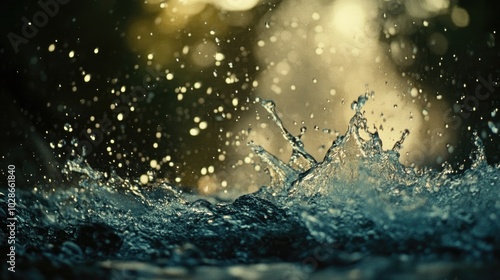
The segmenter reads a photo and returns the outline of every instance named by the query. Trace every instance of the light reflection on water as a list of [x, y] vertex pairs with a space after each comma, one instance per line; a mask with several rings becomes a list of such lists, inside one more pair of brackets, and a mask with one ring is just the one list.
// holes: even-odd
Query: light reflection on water
[[[498, 85], [493, 74], [478, 74], [474, 83], [459, 85], [469, 89], [455, 106], [448, 105], [453, 98], [438, 85], [424, 81], [426, 70], [444, 64], [410, 68], [426, 61], [423, 53], [439, 56], [451, 55], [455, 61], [463, 58], [448, 53], [451, 29], [465, 28], [471, 23], [467, 10], [447, 0], [414, 2], [380, 1], [218, 1], [150, 1], [140, 5], [143, 10], [133, 18], [124, 33], [129, 48], [138, 54], [138, 61], [121, 76], [101, 76], [97, 70], [78, 65], [77, 80], [56, 87], [71, 94], [86, 94], [73, 106], [50, 101], [43, 105], [65, 116], [65, 121], [52, 127], [65, 135], [47, 143], [42, 137], [30, 140], [40, 145], [45, 159], [72, 155], [63, 168], [56, 165], [49, 167], [65, 177], [63, 181], [38, 181], [19, 193], [20, 222], [31, 225], [20, 230], [19, 237], [25, 245], [18, 253], [36, 266], [33, 273], [42, 273], [41, 265], [49, 259], [52, 266], [67, 265], [72, 268], [86, 262], [92, 268], [110, 269], [115, 278], [162, 276], [187, 278], [191, 267], [201, 279], [205, 271], [222, 277], [263, 278], [276, 274], [303, 279], [324, 274], [346, 276], [343, 266], [351, 266], [348, 277], [376, 275], [374, 264], [391, 266], [395, 261], [424, 260], [420, 265], [427, 269], [442, 257], [457, 263], [498, 261], [499, 251], [499, 165], [488, 165], [481, 139], [488, 140], [497, 133], [496, 108], [488, 108], [487, 129], [475, 133], [471, 167], [443, 164], [443, 171], [409, 168], [413, 165], [440, 165], [457, 146], [457, 115], [462, 123], [481, 105], [494, 99], [491, 95]], [[60, 55], [76, 65], [88, 54], [98, 59], [107, 47], [93, 45], [88, 53], [57, 38], [45, 46], [49, 58]], [[34, 57], [29, 61], [32, 69], [42, 68], [46, 59]], [[105, 168], [90, 163], [92, 157], [104, 159]], [[135, 70], [143, 80], [126, 83]], [[444, 30], [436, 28], [442, 17], [449, 19]], [[102, 105], [104, 112], [84, 112]], [[486, 45], [494, 47], [494, 31]], [[318, 257], [318, 247], [329, 252]], [[105, 79], [105, 88], [93, 83]], [[85, 124], [75, 121], [85, 115]], [[137, 174], [142, 163], [147, 169]], [[96, 96], [88, 95], [96, 86]], [[328, 272], [316, 270], [326, 266]]]
[[[462, 175], [449, 168], [441, 172], [408, 168], [399, 163], [397, 146], [392, 150], [383, 150], [378, 134], [368, 131], [363, 106], [371, 95], [365, 94], [353, 103], [354, 113], [347, 132], [335, 141], [322, 161], [317, 162], [304, 150], [300, 139], [288, 133], [284, 126], [282, 133], [293, 147], [295, 160], [288, 165], [253, 143], [254, 151], [275, 170], [273, 184], [252, 195], [242, 195], [233, 201], [214, 198], [207, 199], [194, 193], [186, 193], [164, 181], [140, 187], [140, 182], [93, 170], [83, 159], [68, 162], [64, 170], [68, 179], [67, 188], [52, 189], [48, 186], [40, 186], [32, 193], [21, 193], [19, 219], [32, 226], [20, 232], [20, 240], [56, 261], [66, 260], [73, 264], [92, 260], [99, 267], [109, 269], [114, 273], [131, 272], [151, 278], [159, 274], [186, 278], [186, 267], [195, 267], [196, 274], [204, 270], [206, 265], [217, 265], [211, 273], [242, 277], [239, 273], [250, 273], [259, 279], [273, 272], [288, 277], [321, 277], [320, 266], [331, 266], [330, 274], [343, 274], [335, 267], [355, 265], [361, 274], [370, 279], [377, 275], [372, 263], [388, 264], [398, 259], [418, 259], [419, 265], [455, 266], [456, 263], [435, 263], [439, 259], [487, 263], [498, 258], [500, 242], [496, 233], [500, 230], [500, 206], [498, 202], [500, 167], [487, 165], [481, 140], [476, 136], [476, 151], [472, 156], [473, 166]], [[271, 114], [277, 114], [271, 101], [261, 101]], [[36, 252], [23, 251], [19, 254], [37, 259]], [[294, 263], [291, 270], [285, 269], [282, 260]], [[260, 267], [237, 265], [264, 262]], [[279, 117], [275, 115], [276, 125], [280, 127]], [[318, 254], [318, 250], [325, 250], [328, 254]], [[46, 232], [42, 237], [34, 232]]]
[[[448, 48], [448, 29], [466, 28], [470, 22], [467, 10], [447, 0], [435, 2], [401, 3], [393, 1], [337, 1], [328, 2], [317, 1], [245, 2], [205, 1], [176, 1], [165, 3], [150, 2], [144, 5], [151, 13], [144, 13], [130, 26], [133, 30], [148, 27], [142, 33], [130, 32], [128, 38], [132, 48], [155, 58], [149, 62], [177, 72], [190, 67], [203, 71], [213, 72], [214, 81], [202, 83], [200, 90], [207, 88], [206, 95], [212, 94], [212, 86], [218, 78], [223, 86], [230, 87], [233, 108], [217, 108], [213, 111], [229, 122], [221, 128], [220, 138], [225, 144], [216, 157], [222, 159], [213, 174], [195, 171], [197, 189], [207, 194], [227, 191], [228, 184], [243, 191], [255, 191], [260, 185], [269, 183], [265, 176], [251, 176], [251, 184], [241, 184], [240, 177], [263, 169], [248, 149], [241, 144], [249, 140], [256, 141], [283, 161], [292, 152], [278, 136], [270, 132], [267, 121], [256, 116], [248, 95], [273, 100], [282, 105], [283, 121], [295, 135], [304, 127], [309, 129], [302, 138], [314, 159], [321, 159], [332, 140], [345, 129], [351, 114], [345, 103], [357, 97], [360, 92], [370, 90], [377, 93], [375, 100], [366, 107], [369, 126], [376, 128], [387, 149], [392, 147], [406, 129], [412, 131], [401, 150], [401, 162], [408, 166], [440, 166], [452, 153], [458, 142], [458, 129], [449, 129], [450, 118], [448, 93], [440, 86], [422, 80], [430, 66], [421, 67], [428, 59], [428, 55], [446, 55]], [[248, 28], [253, 41], [237, 50], [224, 47], [238, 38], [230, 35], [239, 27]], [[256, 58], [256, 76], [248, 75], [236, 70], [249, 53]], [[205, 135], [195, 123], [189, 130], [190, 135], [199, 138]], [[440, 16], [451, 19], [443, 30], [436, 30]], [[148, 29], [163, 34], [152, 39], [145, 39]], [[190, 87], [177, 93], [180, 101], [186, 97]], [[177, 30], [187, 30], [180, 40], [168, 40], [179, 35]], [[209, 126], [208, 132], [218, 128]], [[190, 28], [197, 24], [201, 29]], [[209, 165], [198, 168], [204, 171]]]

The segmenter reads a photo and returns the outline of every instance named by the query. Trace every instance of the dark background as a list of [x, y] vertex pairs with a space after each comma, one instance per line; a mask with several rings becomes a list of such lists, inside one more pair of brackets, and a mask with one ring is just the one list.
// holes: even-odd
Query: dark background
[[[220, 47], [227, 58], [240, 57], [232, 71], [247, 76], [248, 80], [229, 85], [220, 77], [214, 77], [212, 68], [199, 69], [194, 65], [170, 66], [176, 77], [171, 81], [161, 77], [149, 81], [146, 95], [135, 100], [123, 101], [122, 97], [109, 93], [113, 90], [118, 91], [124, 84], [128, 90], [122, 95], [129, 95], [133, 86], [143, 85], [143, 79], [149, 75], [147, 69], [148, 59], [127, 44], [126, 40], [129, 24], [142, 11], [138, 1], [71, 1], [59, 7], [60, 11], [53, 17], [25, 44], [21, 44], [16, 54], [7, 36], [12, 31], [20, 36], [23, 25], [22, 17], [30, 18], [41, 9], [34, 1], [8, 1], [0, 3], [0, 88], [1, 136], [0, 151], [3, 173], [9, 163], [17, 166], [18, 185], [28, 188], [45, 179], [62, 180], [61, 167], [71, 156], [71, 149], [81, 154], [81, 149], [73, 149], [70, 143], [88, 140], [85, 131], [106, 119], [110, 120], [109, 130], [85, 157], [92, 167], [107, 172], [113, 170], [124, 177], [135, 177], [151, 169], [149, 161], [170, 155], [173, 166], [164, 165], [155, 175], [174, 183], [177, 176], [183, 179], [178, 185], [195, 186], [200, 168], [214, 163], [218, 148], [223, 148], [225, 132], [230, 130], [232, 121], [222, 119], [213, 109], [222, 106], [231, 110], [230, 104], [237, 88], [240, 100], [253, 96], [251, 89], [241, 90], [242, 84], [256, 77], [255, 61], [250, 48], [247, 56], [241, 57], [240, 46], [253, 46], [255, 38], [254, 28], [231, 26], [226, 36], [233, 40], [223, 40]], [[412, 39], [423, 49], [424, 61], [404, 70], [419, 75], [423, 82], [439, 85], [440, 91], [448, 94], [447, 99], [462, 105], [464, 97], [473, 95], [478, 76], [500, 80], [500, 53], [498, 45], [499, 7], [498, 1], [460, 1], [460, 5], [470, 13], [471, 23], [468, 27], [447, 32], [449, 48], [445, 55], [438, 56], [426, 51], [426, 33], [416, 32]], [[488, 126], [488, 120], [500, 127], [500, 112], [493, 117], [491, 112], [500, 105], [500, 87], [496, 86], [488, 99], [479, 102], [476, 111], [456, 115], [462, 122], [454, 121], [461, 133], [458, 150], [449, 161], [455, 166], [470, 164], [469, 155], [474, 147], [471, 140], [473, 131], [478, 131], [485, 144], [488, 161], [495, 164], [500, 161], [500, 138]], [[174, 89], [199, 80], [208, 82], [217, 93], [200, 104], [197, 92], [206, 91], [205, 87], [184, 95], [183, 101], [178, 101]], [[195, 32], [208, 35], [208, 31], [197, 25], [206, 14], [202, 13], [175, 36], [168, 38], [189, 44], [188, 33]], [[190, 137], [185, 127], [191, 125], [195, 115], [204, 116], [210, 123], [210, 129], [202, 131], [202, 137]], [[255, 23], [281, 1], [265, 1], [251, 12]], [[116, 119], [117, 112], [109, 108], [112, 103], [135, 105], [121, 122]], [[88, 83], [83, 81], [82, 70], [93, 75]], [[162, 72], [166, 68], [153, 62], [150, 66]], [[57, 40], [55, 51], [49, 52], [48, 47]], [[434, 28], [439, 29], [446, 24], [438, 20]], [[245, 112], [233, 111], [233, 120]], [[72, 133], [64, 129], [65, 124], [71, 124]], [[67, 56], [72, 49], [76, 54], [72, 59]], [[111, 147], [114, 155], [109, 155], [106, 147]], [[154, 142], [159, 142], [159, 148], [153, 149]], [[160, 141], [156, 137], [158, 131], [162, 136]], [[214, 8], [208, 8], [213, 13], [217, 13]], [[117, 158], [117, 153], [127, 156]], [[96, 46], [100, 52], [94, 54]], [[461, 59], [455, 60], [453, 53]], [[229, 166], [231, 162], [219, 164]], [[463, 88], [464, 83], [472, 86]]]

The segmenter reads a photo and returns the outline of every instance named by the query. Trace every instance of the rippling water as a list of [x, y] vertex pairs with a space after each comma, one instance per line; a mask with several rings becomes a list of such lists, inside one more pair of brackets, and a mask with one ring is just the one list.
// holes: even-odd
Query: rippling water
[[331, 277], [359, 279], [396, 278], [410, 274], [418, 278], [442, 279], [455, 275], [467, 278], [478, 274], [484, 278], [498, 275], [494, 265], [500, 258], [500, 167], [487, 164], [480, 139], [473, 139], [477, 147], [472, 157], [474, 162], [471, 168], [459, 173], [446, 166], [443, 171], [418, 170], [400, 165], [398, 152], [408, 132], [404, 133], [392, 150], [384, 151], [377, 133], [368, 130], [362, 108], [369, 97], [364, 95], [351, 105], [354, 111], [347, 133], [335, 141], [320, 163], [307, 153], [299, 137], [291, 135], [282, 124], [271, 101], [260, 100], [293, 148], [290, 163], [282, 162], [255, 143], [250, 143], [255, 153], [268, 163], [273, 179], [271, 184], [260, 189], [257, 193], [242, 195], [234, 201], [204, 197], [184, 192], [172, 185], [160, 181], [145, 187], [136, 181], [95, 170], [80, 158], [68, 162], [63, 170], [68, 179], [62, 186], [38, 185], [32, 192], [18, 192], [19, 245], [18, 255], [22, 276], [28, 279], [51, 279], [56, 275], [67, 278], [140, 279], [160, 278], [203, 279], [327, 279]]

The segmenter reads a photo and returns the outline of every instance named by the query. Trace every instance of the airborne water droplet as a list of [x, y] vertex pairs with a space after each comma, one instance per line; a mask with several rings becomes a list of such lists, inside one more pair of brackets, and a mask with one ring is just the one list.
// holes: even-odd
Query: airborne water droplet
[[73, 130], [72, 126], [70, 125], [72, 124], [67, 123], [65, 124], [64, 125], [64, 129], [65, 131], [72, 132]]
[[300, 128], [300, 135], [302, 135], [306, 133], [307, 129], [308, 128], [304, 126]]
[[57, 147], [60, 148], [64, 147], [66, 145], [66, 141], [64, 139], [60, 139], [62, 140], [58, 141]]
[[498, 134], [498, 130], [499, 131], [497, 126], [491, 121], [488, 121], [488, 126], [490, 129], [494, 134]]
[[351, 104], [351, 109], [353, 110], [357, 110], [358, 108], [358, 103], [355, 101], [354, 100]]

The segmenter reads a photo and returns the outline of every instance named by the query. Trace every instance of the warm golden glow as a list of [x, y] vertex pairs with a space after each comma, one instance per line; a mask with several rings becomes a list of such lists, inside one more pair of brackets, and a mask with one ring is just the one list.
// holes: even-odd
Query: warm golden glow
[[465, 27], [469, 25], [469, 16], [468, 12], [464, 9], [459, 7], [454, 7], [452, 10], [451, 14], [451, 18], [454, 24], [458, 27]]
[[333, 11], [329, 17], [334, 28], [342, 34], [346, 36], [353, 37], [356, 33], [364, 31], [364, 25], [366, 22], [366, 14], [364, 9], [360, 6], [359, 1], [339, 0], [333, 4], [331, 11]]
[[257, 5], [260, 1], [261, 0], [210, 0], [206, 1], [209, 2], [219, 7], [224, 10], [233, 11], [245, 11], [251, 9]]
[[450, 0], [425, 0], [421, 1], [419, 0], [417, 1], [405, 1], [404, 3], [407, 11], [409, 15], [418, 18], [428, 18], [440, 14], [445, 13], [448, 9], [450, 5]]
[[[418, 58], [419, 52], [409, 36], [402, 36], [408, 30], [394, 22], [388, 21], [387, 32], [394, 37], [388, 46], [380, 40], [379, 20], [382, 16], [376, 1], [356, 1], [338, 0], [328, 5], [319, 1], [295, 2], [288, 5], [284, 3], [274, 14], [274, 25], [270, 28], [263, 28], [257, 47], [257, 54], [264, 69], [258, 79], [257, 95], [263, 98], [275, 100], [284, 120], [297, 135], [301, 125], [310, 128], [303, 138], [307, 148], [320, 161], [325, 153], [325, 148], [314, 149], [323, 145], [327, 148], [334, 137], [330, 134], [321, 133], [323, 128], [344, 133], [348, 122], [353, 113], [348, 105], [366, 90], [375, 92], [374, 99], [366, 104], [366, 114], [370, 127], [378, 130], [386, 149], [390, 149], [406, 129], [411, 130], [401, 151], [401, 161], [407, 164], [415, 163], [422, 165], [442, 162], [448, 155], [446, 144], [453, 144], [453, 132], [444, 133], [445, 121], [442, 115], [447, 106], [444, 100], [437, 99], [432, 87], [420, 85], [413, 78], [402, 75], [401, 68], [412, 65]], [[268, 128], [262, 129], [254, 125], [250, 138], [263, 145], [266, 149], [286, 160], [291, 149], [278, 137], [269, 138]], [[442, 0], [434, 3], [420, 2], [420, 8], [428, 16], [439, 13], [448, 7], [449, 1]], [[438, 55], [447, 51], [447, 40], [438, 34], [429, 37], [429, 48]], [[315, 126], [319, 126], [318, 132], [310, 130]], [[249, 116], [248, 121], [253, 122], [253, 116]], [[427, 147], [431, 138], [433, 146]], [[299, 124], [293, 127], [294, 121]]]
[[[242, 40], [241, 50], [258, 62], [257, 79], [245, 85], [245, 92], [251, 87], [254, 96], [275, 100], [286, 126], [297, 136], [302, 126], [308, 129], [302, 138], [308, 151], [320, 161], [336, 135], [344, 133], [353, 114], [349, 104], [365, 91], [374, 91], [375, 95], [365, 108], [371, 131], [378, 130], [386, 149], [390, 149], [406, 129], [411, 130], [401, 150], [401, 161], [408, 165], [415, 163], [421, 165], [440, 163], [449, 156], [447, 145], [454, 146], [456, 136], [454, 131], [445, 129], [444, 111], [449, 107], [447, 103], [432, 85], [421, 84], [419, 78], [405, 72], [406, 67], [418, 65], [421, 51], [412, 40], [414, 32], [420, 28], [431, 28], [436, 17], [446, 15], [456, 27], [469, 26], [469, 16], [466, 10], [455, 6], [448, 0], [398, 1], [397, 16], [389, 15], [385, 1], [350, 0], [318, 1], [282, 1], [273, 9], [259, 15], [253, 10], [261, 0], [155, 0], [143, 3], [143, 13], [131, 22], [126, 36], [130, 48], [162, 69], [168, 69], [166, 80], [172, 80], [178, 69], [196, 76], [197, 71], [232, 63], [229, 54], [225, 53], [220, 41], [229, 38], [239, 41], [241, 37], [229, 36], [235, 27], [251, 30], [257, 35], [251, 46]], [[262, 176], [253, 174], [261, 168], [248, 154], [248, 149], [242, 148], [246, 140], [253, 140], [283, 160], [287, 160], [291, 149], [271, 124], [261, 117], [256, 117], [253, 109], [241, 115], [226, 134], [223, 161], [233, 169], [226, 173], [203, 174], [197, 185], [201, 192], [212, 193], [229, 177], [231, 187], [242, 186], [249, 187], [247, 183], [240, 182], [243, 174], [256, 183], [250, 191], [256, 190]], [[445, 55], [449, 49], [446, 30], [428, 31], [426, 51], [434, 55]], [[214, 72], [229, 85], [247, 78], [231, 72]], [[186, 127], [189, 136], [201, 137], [201, 127]], [[178, 101], [184, 100], [189, 92], [184, 88], [176, 92]], [[224, 115], [227, 120], [231, 120], [231, 113], [218, 108], [213, 113]], [[212, 94], [211, 81], [202, 81], [208, 94]], [[237, 98], [234, 107], [240, 107]], [[247, 67], [243, 63], [236, 67]]]
[[206, 195], [212, 195], [219, 190], [220, 186], [220, 183], [216, 175], [213, 174], [209, 175], [202, 175], [198, 181], [198, 189], [199, 193]]

